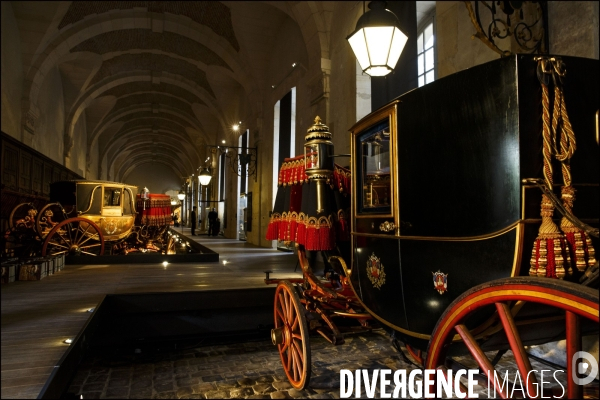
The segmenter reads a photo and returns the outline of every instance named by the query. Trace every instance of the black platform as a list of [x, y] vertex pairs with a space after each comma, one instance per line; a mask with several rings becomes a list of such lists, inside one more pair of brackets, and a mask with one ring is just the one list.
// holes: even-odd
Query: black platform
[[268, 339], [273, 322], [273, 302], [275, 287], [269, 286], [259, 289], [248, 289], [186, 292], [123, 294], [105, 296], [74, 340], [71, 346], [55, 367], [38, 398], [63, 398], [76, 371], [79, 364], [88, 351], [99, 352], [103, 354], [130, 352], [154, 351], [158, 348], [174, 348], [183, 343], [219, 343], [238, 340]]
[[166, 255], [155, 253], [131, 253], [127, 255], [82, 256], [66, 256], [65, 263], [69, 265], [85, 265], [118, 264], [147, 263], [161, 263], [165, 261], [172, 263], [205, 262], [219, 262], [219, 254], [197, 242], [180, 232], [172, 229], [171, 232], [186, 239], [191, 249], [191, 253], [183, 254]]

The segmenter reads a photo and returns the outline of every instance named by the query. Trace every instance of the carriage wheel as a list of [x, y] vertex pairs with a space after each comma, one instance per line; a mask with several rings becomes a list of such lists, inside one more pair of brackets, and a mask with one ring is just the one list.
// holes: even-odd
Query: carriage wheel
[[37, 214], [37, 210], [35, 206], [31, 203], [22, 203], [14, 207], [9, 217], [9, 227], [11, 231], [18, 231], [22, 233], [27, 230], [32, 229], [35, 231], [35, 219]]
[[304, 307], [301, 303], [294, 285], [288, 281], [283, 280], [279, 283], [276, 289], [274, 307], [274, 318], [275, 326], [271, 334], [273, 344], [277, 346], [286, 376], [293, 387], [298, 390], [302, 390], [309, 383], [311, 370], [311, 360], [309, 336]]
[[65, 210], [60, 203], [49, 203], [43, 207], [37, 215], [35, 223], [36, 229], [41, 238], [41, 239], [45, 239], [52, 229], [56, 226], [61, 222], [68, 219], [68, 214]]
[[[482, 349], [465, 324], [469, 317], [483, 307], [494, 305], [514, 356], [521, 377], [526, 376], [532, 369], [528, 356], [523, 345], [519, 331], [507, 302], [520, 301], [548, 306], [564, 312], [565, 320], [565, 333], [567, 345], [567, 370], [568, 380], [566, 398], [582, 398], [582, 387], [574, 383], [570, 373], [576, 366], [572, 364], [574, 354], [581, 349], [580, 317], [599, 323], [599, 299], [598, 290], [572, 283], [554, 279], [521, 277], [517, 278], [500, 279], [480, 285], [463, 294], [450, 305], [439, 320], [429, 343], [425, 368], [429, 369], [444, 368], [448, 346], [456, 333], [458, 334], [481, 369], [487, 377], [491, 385], [502, 398], [508, 398], [508, 389], [501, 390], [494, 379], [494, 368]], [[536, 393], [535, 381], [528, 379], [525, 388], [531, 393]]]
[[94, 256], [103, 255], [104, 251], [104, 239], [99, 227], [93, 222], [87, 219], [79, 217], [64, 220], [55, 226], [47, 235], [42, 248], [42, 256], [59, 254], [72, 255], [89, 255]]

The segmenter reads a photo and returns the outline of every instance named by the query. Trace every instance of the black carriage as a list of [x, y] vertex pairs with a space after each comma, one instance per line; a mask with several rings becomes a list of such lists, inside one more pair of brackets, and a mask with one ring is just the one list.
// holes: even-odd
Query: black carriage
[[[366, 329], [374, 319], [391, 329], [420, 364], [429, 369], [446, 369], [448, 356], [470, 353], [489, 378], [494, 365], [483, 352], [512, 350], [522, 377], [532, 369], [523, 346], [567, 339], [567, 367], [572, 370], [572, 356], [581, 348], [581, 336], [598, 332], [598, 265], [594, 250], [598, 244], [599, 165], [598, 146], [598, 61], [578, 58], [516, 55], [465, 70], [409, 92], [362, 119], [351, 130], [351, 172], [333, 165], [331, 135], [319, 121], [308, 131], [305, 155], [285, 161], [280, 177], [280, 187], [267, 238], [295, 242], [305, 277], [297, 282], [279, 282], [274, 306], [275, 328], [272, 335], [288, 378], [295, 388], [302, 389], [310, 379], [309, 333], [318, 331], [336, 345], [344, 341], [341, 329], [334, 322], [334, 317], [353, 317]], [[323, 251], [332, 269], [329, 282], [316, 278], [310, 260], [313, 251]], [[581, 396], [581, 388], [569, 379], [568, 398]], [[339, 233], [348, 232], [346, 217], [351, 220], [349, 243]], [[350, 191], [348, 213], [342, 200], [344, 192]]]

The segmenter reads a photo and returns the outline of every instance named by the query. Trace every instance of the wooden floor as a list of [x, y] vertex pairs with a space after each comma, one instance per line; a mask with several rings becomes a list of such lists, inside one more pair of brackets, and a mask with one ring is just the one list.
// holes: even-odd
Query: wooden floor
[[273, 270], [272, 277], [301, 277], [301, 272], [294, 272], [296, 259], [293, 254], [253, 246], [240, 241], [202, 236], [188, 236], [221, 254], [219, 263], [198, 264], [194, 263], [169, 264], [166, 268], [161, 264], [81, 265], [67, 265], [64, 270], [40, 281], [17, 282], [1, 286], [1, 398], [36, 398], [47, 380], [54, 366], [69, 346], [63, 340], [77, 336], [90, 315], [87, 310], [97, 305], [105, 294], [228, 289], [265, 287], [263, 270]]

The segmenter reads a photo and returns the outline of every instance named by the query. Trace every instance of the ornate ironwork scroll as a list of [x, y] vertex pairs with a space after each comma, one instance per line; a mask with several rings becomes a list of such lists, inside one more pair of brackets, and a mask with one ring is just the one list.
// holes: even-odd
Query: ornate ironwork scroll
[[[471, 20], [477, 31], [473, 36], [479, 38], [491, 49], [504, 57], [512, 54], [512, 50], [502, 50], [497, 44], [495, 40], [499, 40], [512, 37], [522, 53], [541, 54], [548, 54], [547, 17], [547, 1], [541, 1], [474, 1], [474, 9], [471, 1], [465, 1]], [[487, 33], [484, 29], [484, 24], [487, 24]]]
[[239, 176], [244, 176], [248, 177], [253, 176], [257, 181], [257, 162], [258, 156], [257, 147], [252, 148], [248, 147], [213, 146], [212, 146], [209, 146], [211, 153], [220, 155], [225, 154], [225, 156], [228, 161], [229, 166], [232, 171]]

